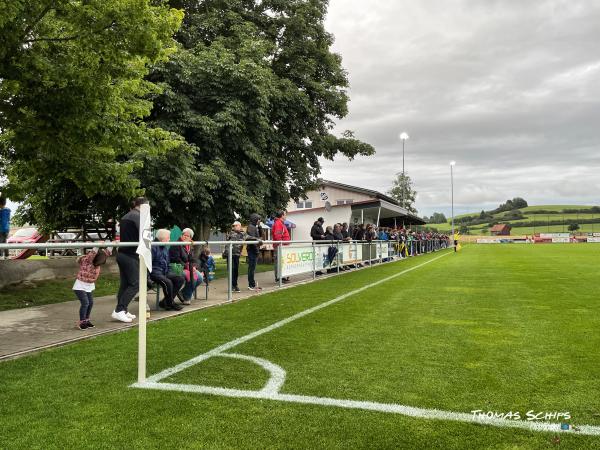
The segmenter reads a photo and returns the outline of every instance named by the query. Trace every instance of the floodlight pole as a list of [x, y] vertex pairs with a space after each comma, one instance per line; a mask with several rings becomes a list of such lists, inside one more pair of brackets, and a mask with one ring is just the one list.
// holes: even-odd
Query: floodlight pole
[[402, 139], [402, 172], [404, 178], [405, 172], [405, 139]]
[[453, 184], [453, 168], [455, 164], [454, 160], [453, 162], [450, 163], [451, 179], [451, 210], [452, 222], [451, 229], [452, 239], [454, 240], [455, 231], [454, 230], [454, 205]]
[[404, 209], [405, 207], [405, 142], [408, 138], [409, 140], [409, 136], [406, 132], [402, 132], [399, 137], [402, 142], [402, 186], [401, 201], [401, 205]]

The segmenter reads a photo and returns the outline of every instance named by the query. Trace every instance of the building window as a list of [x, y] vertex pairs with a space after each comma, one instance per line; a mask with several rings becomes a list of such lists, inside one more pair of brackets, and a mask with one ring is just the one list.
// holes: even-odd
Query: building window
[[299, 209], [312, 208], [312, 201], [304, 201], [296, 203], [296, 208]]
[[353, 199], [339, 199], [341, 200], [337, 200], [337, 205], [346, 205], [351, 204], [353, 203]]

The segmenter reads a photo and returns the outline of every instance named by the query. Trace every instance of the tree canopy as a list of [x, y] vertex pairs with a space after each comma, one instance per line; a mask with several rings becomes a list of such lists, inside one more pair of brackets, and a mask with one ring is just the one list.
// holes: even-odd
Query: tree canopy
[[261, 2], [234, 0], [179, 1], [171, 0], [170, 5], [185, 10], [183, 26], [176, 36], [181, 48], [168, 61], [156, 66], [148, 79], [164, 88], [161, 94], [153, 96], [154, 106], [148, 124], [179, 134], [185, 140], [176, 157], [163, 158], [161, 162], [148, 164], [138, 172], [151, 200], [160, 206], [158, 222], [164, 225], [176, 223], [194, 226], [228, 226], [233, 219], [233, 211], [247, 217], [251, 212], [268, 213], [285, 206], [291, 197], [297, 199], [314, 184], [321, 170], [319, 158], [333, 159], [338, 153], [351, 158], [359, 154], [366, 155], [374, 153], [373, 147], [354, 138], [350, 131], [336, 137], [332, 131], [336, 120], [347, 115], [347, 75], [342, 67], [340, 56], [331, 52], [333, 36], [325, 30], [324, 21], [328, 2], [323, 0], [266, 0]]
[[434, 212], [431, 217], [426, 217], [426, 219], [428, 223], [436, 224], [447, 223], [447, 219], [445, 215], [442, 213]]
[[157, 225], [203, 226], [205, 234], [211, 226], [225, 226], [232, 222], [234, 211], [246, 217], [251, 212], [270, 213], [310, 189], [320, 173], [320, 158], [333, 159], [338, 153], [350, 158], [375, 153], [373, 148], [355, 138], [350, 130], [336, 136], [333, 131], [335, 121], [348, 114], [347, 77], [339, 56], [331, 51], [333, 36], [324, 29], [327, 0], [203, 0], [53, 0], [0, 2], [0, 35], [5, 43], [0, 50], [0, 177], [9, 180], [5, 190], [10, 198], [21, 203], [21, 219], [49, 230], [76, 224], [91, 216], [111, 216], [133, 196], [144, 193], [150, 198]]
[[180, 25], [182, 13], [159, 2], [132, 0], [25, 0], [21, 1], [0, 1], [0, 177], [8, 182], [4, 192], [13, 200], [21, 202], [20, 218], [48, 230], [81, 223], [86, 213], [101, 215], [142, 191], [139, 180], [131, 176], [146, 155], [156, 155], [178, 144], [178, 137], [159, 129], [150, 127], [141, 120], [150, 113], [152, 105], [147, 96], [158, 91], [157, 86], [145, 79], [150, 64], [166, 59], [176, 48], [172, 36]]

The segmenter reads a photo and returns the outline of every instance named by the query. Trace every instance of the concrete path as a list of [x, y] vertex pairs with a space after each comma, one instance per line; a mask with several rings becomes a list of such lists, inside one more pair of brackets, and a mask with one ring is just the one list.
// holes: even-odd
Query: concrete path
[[[46, 305], [38, 307], [24, 308], [0, 312], [0, 360], [13, 358], [44, 349], [108, 333], [121, 331], [137, 325], [137, 319], [130, 324], [121, 323], [110, 318], [116, 303], [115, 295], [95, 298], [91, 319], [96, 328], [80, 331], [76, 326], [78, 319], [79, 302], [75, 299], [61, 303]], [[197, 292], [198, 300], [192, 300], [192, 305], [187, 306], [181, 311], [151, 311], [151, 322], [197, 310], [227, 303], [227, 279], [213, 280], [210, 286], [208, 300], [205, 300], [205, 286], [199, 287]], [[256, 273], [256, 279], [259, 286], [263, 287], [262, 293], [271, 292], [278, 289], [274, 281], [274, 272]], [[233, 294], [233, 301], [261, 294], [247, 290], [247, 278], [240, 275], [240, 287], [242, 292]], [[312, 272], [303, 276], [293, 277], [289, 286], [312, 280]], [[137, 316], [138, 304], [137, 299], [131, 304], [130, 312]], [[149, 292], [148, 303], [152, 309], [155, 304], [155, 294]]]

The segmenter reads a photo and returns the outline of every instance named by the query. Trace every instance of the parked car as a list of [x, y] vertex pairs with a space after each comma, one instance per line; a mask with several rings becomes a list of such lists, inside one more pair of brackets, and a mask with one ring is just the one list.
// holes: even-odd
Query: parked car
[[[28, 228], [22, 228], [18, 230], [11, 236], [7, 239], [7, 243], [19, 244], [30, 243], [36, 243], [43, 242], [47, 239], [40, 234], [36, 228], [30, 227]], [[17, 259], [25, 259], [34, 254], [39, 253], [34, 250], [15, 250], [10, 250], [10, 256]]]
[[39, 240], [40, 236], [36, 228], [21, 228], [15, 232], [12, 236], [7, 239], [7, 243], [34, 243]]

